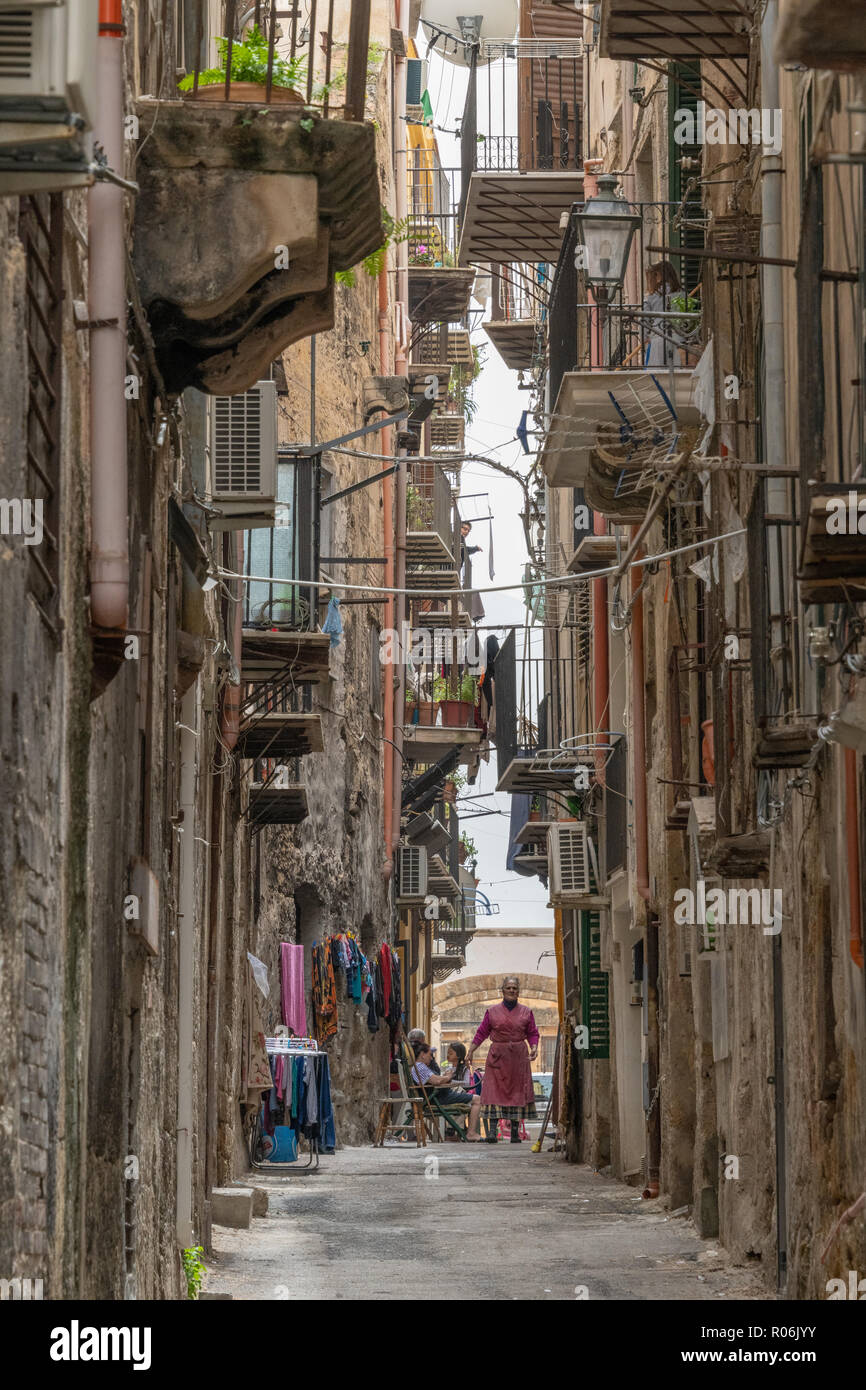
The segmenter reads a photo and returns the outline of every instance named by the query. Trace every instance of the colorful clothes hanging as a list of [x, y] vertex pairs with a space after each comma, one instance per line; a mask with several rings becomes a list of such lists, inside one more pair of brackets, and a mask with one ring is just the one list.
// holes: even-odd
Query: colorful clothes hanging
[[312, 1001], [316, 1036], [321, 1046], [337, 1032], [337, 1005], [336, 986], [330, 950], [327, 944], [314, 944], [311, 954], [312, 978]]

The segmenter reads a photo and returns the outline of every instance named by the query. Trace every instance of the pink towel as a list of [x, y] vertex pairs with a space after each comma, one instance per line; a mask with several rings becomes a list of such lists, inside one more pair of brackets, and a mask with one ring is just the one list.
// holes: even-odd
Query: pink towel
[[304, 961], [303, 946], [290, 943], [281, 943], [280, 961], [282, 1020], [298, 1036], [307, 1036], [304, 983]]

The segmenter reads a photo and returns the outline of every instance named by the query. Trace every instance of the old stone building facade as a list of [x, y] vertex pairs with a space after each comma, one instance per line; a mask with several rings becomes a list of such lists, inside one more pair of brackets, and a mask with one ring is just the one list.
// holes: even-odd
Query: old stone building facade
[[[386, 690], [379, 659], [381, 557], [395, 535], [394, 492], [378, 480], [333, 502], [323, 523], [305, 491], [295, 499], [316, 537], [322, 573], [294, 572], [308, 587], [303, 614], [287, 624], [319, 682], [303, 671], [286, 704], [270, 692], [263, 702], [305, 732], [287, 767], [306, 817], [298, 830], [264, 823], [255, 799], [263, 765], [243, 752], [262, 688], [250, 684], [243, 626], [248, 620], [250, 537], [276, 533], [218, 521], [213, 397], [239, 399], [262, 379], [276, 383], [278, 457], [309, 450], [297, 472], [339, 493], [380, 470], [364, 457], [310, 450], [375, 421], [365, 380], [391, 376], [406, 329], [381, 209], [396, 218], [394, 114], [402, 101], [389, 7], [336, 6], [328, 45], [303, 57], [305, 86], [291, 115], [245, 87], [220, 104], [178, 93], [174, 75], [211, 66], [236, 9], [190, 3], [169, 7], [167, 27], [110, 2], [89, 10], [88, 124], [104, 152], [91, 167], [90, 145], [58, 173], [36, 159], [0, 173], [4, 342], [0, 365], [5, 606], [2, 669], [2, 1151], [0, 1263], [4, 1277], [42, 1278], [46, 1297], [136, 1298], [185, 1296], [180, 1250], [210, 1240], [210, 1194], [249, 1169], [242, 1097], [250, 951], [269, 968], [271, 1030], [279, 1023], [279, 942], [311, 942], [350, 928], [370, 955], [394, 934], [383, 817], [382, 738]], [[340, 1143], [366, 1140], [387, 1067], [387, 1031], [370, 1034], [365, 1010], [342, 1001], [331, 1076]], [[44, 533], [30, 545], [13, 499], [41, 503]], [[332, 594], [344, 598], [339, 646], [319, 632]], [[391, 437], [377, 430], [362, 437], [362, 451], [394, 451]], [[375, 252], [382, 272], [356, 270], [354, 285], [333, 283]], [[249, 42], [250, 16], [233, 40]]]
[[[721, 29], [683, 35], [673, 14], [663, 17], [665, 60], [659, 61], [652, 17], [609, 0], [585, 24], [584, 206], [566, 226], [550, 292], [546, 355], [535, 363], [547, 526], [540, 575], [578, 577], [545, 616], [547, 745], [574, 754], [575, 788], [565, 820], [585, 823], [594, 864], [582, 886], [561, 883], [561, 837], [545, 862], [556, 912], [566, 1029], [580, 1061], [565, 1064], [560, 1116], [572, 1154], [693, 1212], [697, 1225], [792, 1298], [822, 1297], [828, 1276], [864, 1264], [863, 1224], [838, 1221], [863, 1191], [864, 1101], [862, 614], [862, 540], [826, 541], [825, 498], [861, 496], [863, 463], [862, 308], [864, 265], [859, 66], [827, 55], [827, 71], [815, 71], [798, 4], [754, 6], [754, 23], [720, 20]], [[589, 227], [580, 221], [609, 171], [635, 228], [615, 285], [600, 284]], [[561, 768], [532, 765], [554, 825], [563, 818]], [[675, 442], [656, 452], [641, 436], [642, 422]]]

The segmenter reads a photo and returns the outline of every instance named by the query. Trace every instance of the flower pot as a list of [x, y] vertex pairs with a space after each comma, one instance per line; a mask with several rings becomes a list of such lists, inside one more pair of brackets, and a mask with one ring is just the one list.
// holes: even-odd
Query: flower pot
[[474, 706], [468, 702], [452, 699], [446, 699], [440, 702], [443, 715], [443, 725], [450, 727], [464, 727], [471, 723], [474, 710]]
[[[435, 726], [439, 706], [437, 702], [425, 701], [406, 704], [406, 724], [416, 723], [426, 727]], [[416, 709], [418, 714], [417, 722], [414, 716]]]
[[[270, 97], [266, 97], [267, 88], [265, 84], [232, 81], [230, 88], [229, 103], [235, 103], [269, 105], [284, 104], [305, 106], [305, 98], [301, 93], [292, 88], [272, 86]], [[183, 99], [204, 102], [225, 102], [225, 83], [201, 85], [195, 93], [191, 91], [182, 93]]]
[[530, 810], [528, 818], [528, 823], [540, 822], [541, 818], [541, 814], [540, 810]]
[[451, 779], [446, 779], [443, 786], [443, 800], [449, 804], [456, 804], [457, 800], [457, 787], [455, 782]]
[[458, 848], [458, 852], [459, 862], [461, 865], [465, 863], [467, 856], [467, 848], [461, 843]]

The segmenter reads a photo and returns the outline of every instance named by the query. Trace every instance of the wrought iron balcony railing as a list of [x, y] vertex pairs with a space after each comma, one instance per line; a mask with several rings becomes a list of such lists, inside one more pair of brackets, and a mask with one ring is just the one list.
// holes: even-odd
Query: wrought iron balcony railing
[[[206, 51], [206, 62], [197, 61], [180, 86], [196, 100], [275, 104], [316, 108], [324, 118], [363, 121], [368, 73], [369, 6], [353, 6], [347, 38], [338, 40], [334, 0], [310, 0], [304, 11], [299, 7], [278, 8], [278, 0], [257, 0], [254, 7], [243, 7], [238, 0], [225, 0], [223, 36], [214, 39], [212, 51]], [[198, 0], [193, 21], [195, 36], [194, 48], [199, 54], [207, 36], [208, 0]]]

